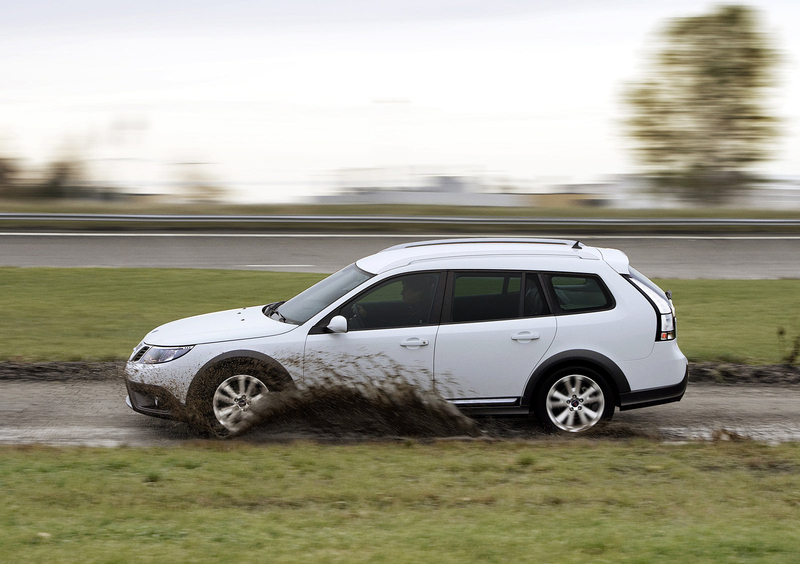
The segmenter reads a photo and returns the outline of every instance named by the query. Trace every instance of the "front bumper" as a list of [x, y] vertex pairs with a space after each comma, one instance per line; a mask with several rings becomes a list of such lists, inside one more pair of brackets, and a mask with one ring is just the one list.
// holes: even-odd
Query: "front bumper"
[[132, 382], [126, 377], [125, 382], [128, 393], [126, 403], [132, 410], [145, 415], [156, 417], [183, 421], [187, 420], [186, 407], [177, 400], [171, 393], [161, 386]]
[[655, 388], [620, 394], [620, 411], [651, 406], [680, 401], [684, 395], [688, 382], [689, 371], [687, 365], [683, 379], [677, 384], [670, 386]]

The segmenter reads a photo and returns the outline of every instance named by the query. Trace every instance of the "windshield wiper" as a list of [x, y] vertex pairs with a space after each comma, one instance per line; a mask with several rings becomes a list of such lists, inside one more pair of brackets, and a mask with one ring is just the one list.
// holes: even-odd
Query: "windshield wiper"
[[277, 308], [281, 306], [286, 301], [282, 301], [267, 305], [262, 312], [269, 318], [273, 318], [273, 314], [277, 314], [281, 322], [286, 323], [286, 318], [281, 313], [277, 311]]

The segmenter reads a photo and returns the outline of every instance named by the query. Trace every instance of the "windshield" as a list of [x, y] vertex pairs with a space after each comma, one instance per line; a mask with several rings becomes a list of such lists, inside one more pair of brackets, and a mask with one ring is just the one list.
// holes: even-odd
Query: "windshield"
[[335, 301], [373, 276], [352, 264], [314, 285], [283, 304], [276, 310], [287, 322], [297, 324], [304, 323]]

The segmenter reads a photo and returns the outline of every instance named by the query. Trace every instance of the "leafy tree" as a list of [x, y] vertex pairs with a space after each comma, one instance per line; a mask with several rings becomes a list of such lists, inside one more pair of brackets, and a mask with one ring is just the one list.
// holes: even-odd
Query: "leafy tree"
[[776, 82], [776, 71], [780, 58], [754, 10], [744, 6], [720, 6], [708, 14], [671, 20], [662, 31], [646, 77], [628, 88], [625, 97], [630, 114], [626, 122], [627, 132], [636, 144], [637, 156], [648, 172], [660, 180], [659, 185], [679, 190], [690, 196], [711, 201], [721, 199], [750, 182], [752, 165], [769, 158], [772, 145], [779, 133], [777, 118], [770, 114], [768, 101]]

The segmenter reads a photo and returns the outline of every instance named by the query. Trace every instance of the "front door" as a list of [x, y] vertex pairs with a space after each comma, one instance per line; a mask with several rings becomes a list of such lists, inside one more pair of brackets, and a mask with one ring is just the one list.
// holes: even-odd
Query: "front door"
[[364, 292], [327, 317], [323, 324], [333, 315], [344, 315], [348, 321], [348, 331], [344, 333], [330, 333], [312, 330], [306, 339], [304, 362], [304, 380], [307, 385], [322, 384], [349, 384], [362, 382], [402, 384], [407, 383], [424, 390], [432, 389], [434, 352], [441, 301], [439, 282], [442, 277], [439, 272], [424, 272], [398, 276], [379, 283]]

